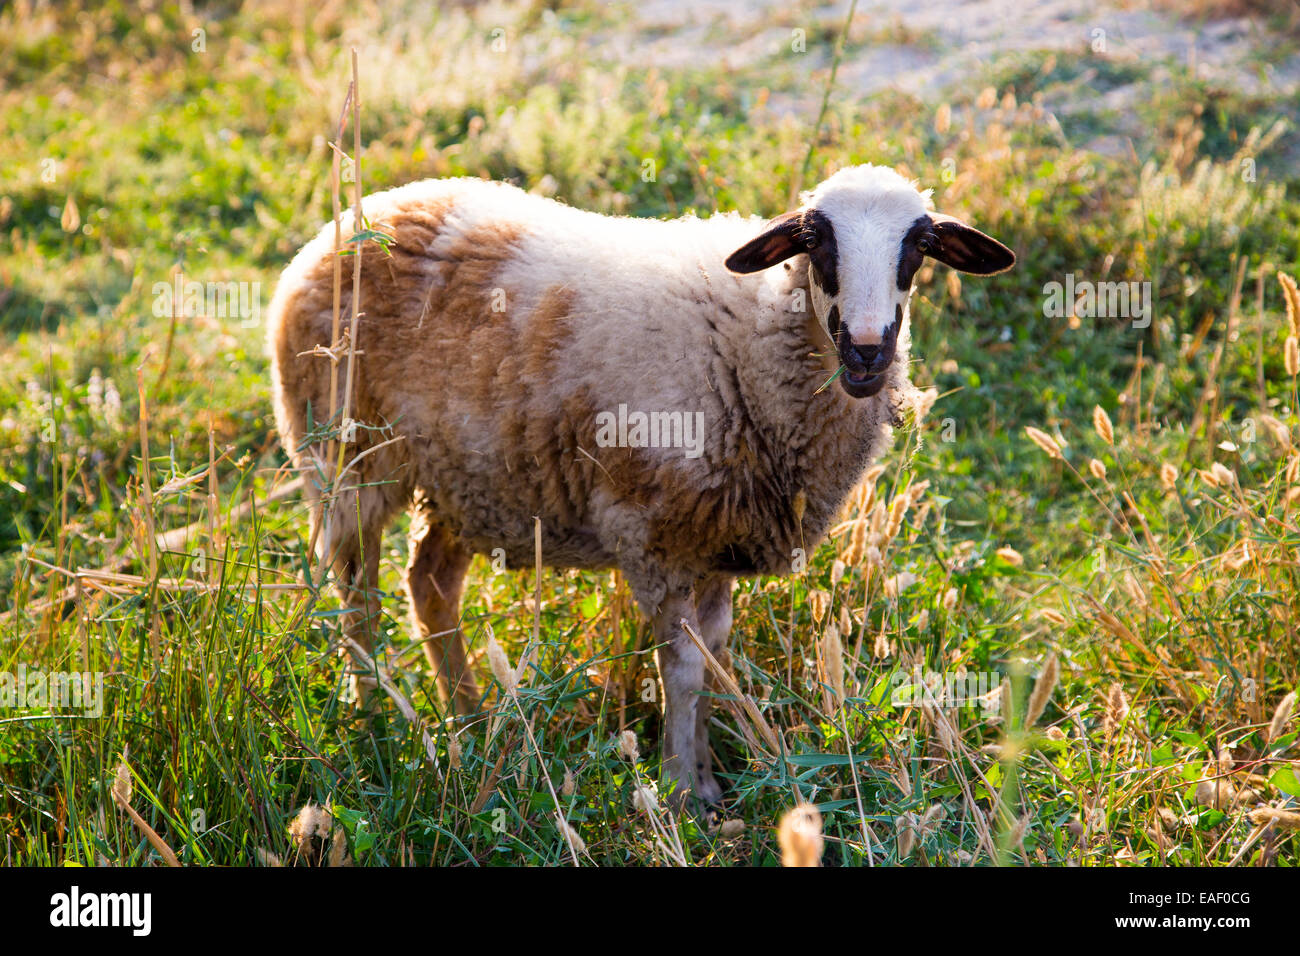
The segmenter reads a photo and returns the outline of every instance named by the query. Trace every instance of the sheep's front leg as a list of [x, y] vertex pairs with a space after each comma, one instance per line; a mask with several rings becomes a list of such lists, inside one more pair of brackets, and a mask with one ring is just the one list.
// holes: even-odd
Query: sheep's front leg
[[[707, 578], [698, 585], [696, 591], [696, 609], [700, 635], [709, 653], [721, 662], [724, 658], [727, 640], [732, 624], [732, 591], [735, 579], [727, 575], [715, 575]], [[700, 696], [696, 708], [696, 750], [697, 770], [701, 793], [717, 794], [709, 800], [715, 803], [723, 790], [712, 775], [712, 755], [709, 736], [709, 721], [713, 703], [712, 696]], [[712, 690], [716, 683], [711, 674], [706, 671], [704, 687], [706, 693]]]
[[666, 775], [677, 782], [676, 803], [680, 806], [687, 788], [697, 800], [707, 805], [717, 800], [721, 791], [711, 775], [703, 776], [704, 767], [697, 748], [697, 728], [699, 708], [702, 704], [700, 695], [705, 686], [705, 664], [703, 654], [683, 628], [683, 621], [700, 633], [692, 595], [687, 592], [668, 595], [661, 604], [654, 620], [656, 643], [656, 661], [663, 690], [663, 762]]

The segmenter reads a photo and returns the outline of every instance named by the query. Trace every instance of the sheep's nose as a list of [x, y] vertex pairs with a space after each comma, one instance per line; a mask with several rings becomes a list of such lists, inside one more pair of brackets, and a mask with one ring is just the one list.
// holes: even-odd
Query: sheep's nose
[[855, 366], [873, 375], [885, 370], [893, 361], [895, 356], [899, 326], [896, 321], [886, 328], [879, 342], [860, 342], [852, 341], [846, 342], [843, 357], [849, 365]]
[[877, 365], [889, 364], [885, 360], [882, 364], [882, 346], [877, 344], [858, 344], [854, 343], [849, 345], [847, 357], [853, 360], [855, 364], [872, 372], [879, 371]]

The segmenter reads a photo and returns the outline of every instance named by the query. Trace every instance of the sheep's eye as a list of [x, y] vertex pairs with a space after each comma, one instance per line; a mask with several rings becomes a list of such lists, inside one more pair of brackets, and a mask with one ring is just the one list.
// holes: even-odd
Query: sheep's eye
[[917, 249], [924, 254], [928, 254], [934, 249], [934, 242], [929, 236], [919, 238], [917, 245]]

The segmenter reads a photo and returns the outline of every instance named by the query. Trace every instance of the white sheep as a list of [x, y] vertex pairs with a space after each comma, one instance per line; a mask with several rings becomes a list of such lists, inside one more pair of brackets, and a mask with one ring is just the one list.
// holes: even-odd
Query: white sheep
[[[888, 168], [867, 165], [843, 169], [803, 196], [800, 208], [768, 222], [732, 214], [667, 221], [608, 217], [578, 210], [499, 183], [468, 179], [428, 180], [372, 195], [362, 201], [368, 224], [392, 237], [387, 253], [372, 242], [342, 260], [342, 312], [347, 326], [354, 263], [361, 261], [360, 320], [347, 456], [356, 465], [340, 477], [319, 552], [333, 567], [349, 614], [348, 635], [370, 648], [382, 530], [400, 507], [412, 508], [408, 581], [413, 617], [441, 692], [463, 714], [481, 703], [458, 624], [463, 581], [472, 555], [503, 550], [510, 565], [529, 568], [534, 562], [534, 516], [541, 518], [543, 561], [559, 568], [619, 568], [653, 625], [664, 697], [663, 752], [665, 773], [706, 803], [721, 796], [711, 769], [705, 658], [683, 629], [689, 624], [716, 655], [727, 641], [735, 575], [788, 573], [795, 555], [814, 547], [866, 467], [889, 447], [900, 401], [909, 396], [907, 307], [912, 280], [925, 254], [967, 273], [993, 274], [1014, 264], [1012, 251], [978, 230], [930, 211], [929, 195]], [[331, 362], [321, 354], [332, 338], [334, 234], [332, 223], [302, 249], [283, 274], [269, 310], [275, 408], [283, 443], [308, 480], [317, 519], [334, 468], [324, 451], [330, 409], [344, 408], [345, 358], [330, 402]], [[343, 236], [354, 231], [350, 213], [343, 216]]]

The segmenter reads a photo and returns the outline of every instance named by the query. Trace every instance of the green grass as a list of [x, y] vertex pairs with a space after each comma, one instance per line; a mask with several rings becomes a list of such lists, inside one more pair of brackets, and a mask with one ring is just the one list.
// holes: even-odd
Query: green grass
[[[875, 493], [882, 502], [920, 481], [931, 482], [875, 566], [835, 561], [852, 546], [853, 526], [816, 552], [805, 575], [742, 582], [728, 667], [782, 742], [775, 754], [740, 706], [723, 702], [713, 737], [738, 833], [634, 807], [633, 792], [658, 778], [652, 644], [614, 575], [545, 572], [538, 606], [531, 573], [500, 573], [476, 559], [463, 611], [471, 649], [482, 650], [489, 625], [516, 661], [538, 621], [542, 641], [515, 710], [491, 692], [482, 718], [447, 719], [409, 631], [400, 584], [406, 540], [397, 528], [384, 543], [381, 660], [419, 721], [409, 722], [391, 701], [368, 729], [340, 702], [339, 605], [307, 562], [308, 519], [296, 496], [266, 504], [285, 460], [271, 422], [264, 328], [234, 319], [155, 316], [153, 287], [180, 269], [201, 281], [261, 282], [264, 306], [281, 267], [329, 215], [329, 155], [355, 44], [362, 57], [363, 180], [368, 191], [426, 176], [485, 175], [545, 189], [582, 208], [655, 217], [722, 208], [777, 214], [796, 186], [836, 32], [808, 32], [819, 65], [777, 56], [744, 73], [709, 65], [655, 72], [611, 63], [583, 38], [626, 24], [626, 11], [592, 3], [558, 12], [519, 3], [504, 24], [418, 6], [362, 24], [295, 13], [291, 3], [181, 16], [110, 3], [84, 15], [0, 13], [0, 532], [0, 670], [103, 671], [105, 714], [0, 709], [0, 819], [6, 864], [159, 864], [159, 852], [109, 795], [124, 753], [132, 775], [132, 806], [184, 863], [298, 862], [288, 827], [304, 803], [330, 804], [350, 857], [362, 865], [569, 863], [547, 780], [594, 863], [774, 864], [780, 815], [802, 799], [823, 810], [827, 864], [1298, 864], [1300, 837], [1251, 820], [1256, 803], [1210, 806], [1196, 785], [1226, 747], [1235, 758], [1224, 779], [1264, 806], [1300, 803], [1295, 722], [1268, 736], [1274, 709], [1300, 677], [1295, 378], [1283, 366], [1287, 320], [1275, 271], [1300, 271], [1294, 104], [1210, 88], [1178, 71], [1133, 118], [1092, 111], [1049, 119], [1059, 97], [1089, 98], [1143, 79], [1156, 63], [1088, 64], [1086, 55], [1016, 54], [990, 66], [991, 93], [953, 91], [950, 124], [935, 123], [938, 104], [891, 92], [860, 101], [834, 93], [810, 173], [866, 160], [898, 166], [934, 188], [938, 209], [963, 215], [1020, 252], [1017, 269], [992, 281], [924, 270], [913, 303], [915, 381], [940, 393], [928, 417], [902, 431]], [[1154, 326], [1044, 317], [1043, 285], [1066, 274], [1153, 282]], [[1012, 684], [997, 709], [895, 706], [890, 691], [913, 669], [1004, 674]], [[149, 565], [137, 371], [147, 399], [153, 526], [202, 529]], [[138, 576], [44, 607], [78, 567]], [[1032, 726], [1023, 719], [1035, 676], [1055, 653], [1060, 681]], [[1105, 134], [1132, 137], [1124, 156], [1093, 154], [1081, 145]], [[843, 636], [843, 673], [825, 673], [828, 622]], [[769, 93], [811, 104], [797, 121], [762, 106]], [[173, 482], [207, 468], [212, 438], [218, 489]], [[1024, 435], [1032, 425], [1066, 447], [1051, 459]], [[1091, 425], [1098, 404], [1115, 420], [1112, 446]], [[938, 804], [910, 848], [896, 835]], [[637, 735], [640, 761], [619, 756], [621, 731]], [[891, 598], [885, 580], [905, 572], [916, 581]], [[849, 45], [907, 39], [901, 26]], [[507, 52], [491, 52], [494, 27], [507, 28]], [[191, 50], [193, 28], [205, 29], [206, 53]]]

